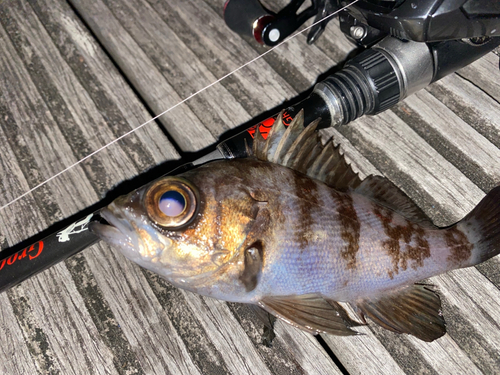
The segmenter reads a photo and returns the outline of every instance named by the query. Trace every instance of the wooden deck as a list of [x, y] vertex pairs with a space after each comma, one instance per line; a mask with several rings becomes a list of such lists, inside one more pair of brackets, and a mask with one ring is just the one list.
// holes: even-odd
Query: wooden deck
[[[455, 271], [429, 280], [440, 289], [449, 334], [429, 344], [409, 336], [394, 334], [373, 324], [359, 329], [366, 335], [344, 338], [327, 335], [317, 338], [278, 321], [276, 328], [277, 336], [271, 349], [261, 344], [263, 328], [249, 307], [201, 297], [178, 289], [133, 264], [102, 242], [0, 295], [0, 374], [11, 374], [403, 374], [500, 374], [500, 257], [473, 268]], [[2, 206], [95, 150], [160, 113], [262, 53], [266, 50], [229, 32], [221, 17], [223, 0], [5, 0], [0, 2], [0, 201]], [[307, 46], [303, 34], [198, 95], [0, 212], [0, 245], [3, 250], [98, 202], [110, 191], [115, 194], [141, 181], [124, 182], [159, 164], [165, 172], [214, 145], [222, 134], [264, 113], [275, 113], [283, 103], [312, 87], [318, 78], [341, 63], [352, 48], [333, 22], [315, 46]], [[493, 187], [500, 183], [500, 74], [497, 55], [493, 53], [405, 100], [391, 111], [358, 120], [346, 126], [325, 131], [336, 138], [361, 174], [383, 174], [404, 190], [439, 225], [448, 225], [460, 219]]]

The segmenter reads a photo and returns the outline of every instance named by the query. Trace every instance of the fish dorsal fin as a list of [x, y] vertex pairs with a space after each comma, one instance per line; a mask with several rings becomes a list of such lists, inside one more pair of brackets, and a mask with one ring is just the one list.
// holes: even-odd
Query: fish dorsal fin
[[300, 295], [273, 297], [264, 297], [258, 304], [267, 311], [282, 320], [296, 327], [308, 332], [315, 334], [324, 332], [342, 336], [355, 335], [359, 333], [349, 328], [360, 324], [349, 319], [346, 311], [338, 303], [330, 303], [320, 296], [315, 294], [308, 294], [306, 295]]
[[260, 160], [267, 161], [285, 166], [298, 171], [323, 182], [341, 192], [354, 189], [360, 185], [361, 181], [358, 175], [345, 160], [339, 146], [334, 146], [333, 139], [323, 145], [316, 129], [320, 119], [316, 120], [304, 128], [304, 113], [302, 109], [295, 117], [289, 126], [285, 127], [281, 120], [283, 112], [279, 114], [266, 139], [262, 136], [258, 126], [254, 137], [253, 148], [253, 155]]
[[[308, 175], [310, 177], [321, 181], [340, 192], [351, 191], [367, 197], [377, 203], [391, 209], [412, 221], [429, 228], [436, 228], [427, 216], [409, 197], [390, 181], [386, 178], [381, 176], [369, 176], [362, 182], [358, 175], [346, 161], [340, 149], [340, 145], [335, 146], [332, 138], [324, 146], [316, 130], [320, 119], [316, 120], [304, 128], [304, 113], [302, 109], [295, 117], [289, 126], [285, 127], [282, 121], [276, 121], [265, 140], [262, 136], [258, 126], [255, 135], [253, 145], [253, 155], [259, 159], [282, 165]], [[277, 120], [283, 118], [283, 111], [278, 115]]]
[[385, 328], [398, 333], [405, 333], [410, 334], [426, 342], [430, 342], [444, 335], [446, 332], [445, 322], [441, 312], [441, 305], [439, 296], [432, 290], [428, 286], [415, 284], [387, 294], [384, 294], [376, 298], [359, 300], [355, 302], [360, 311], [376, 323]]
[[417, 223], [422, 226], [430, 228], [435, 228], [432, 222], [424, 212], [401, 190], [389, 180], [386, 177], [372, 175], [364, 179], [358, 187], [351, 191], [364, 196], [379, 204], [391, 209], [413, 222]]

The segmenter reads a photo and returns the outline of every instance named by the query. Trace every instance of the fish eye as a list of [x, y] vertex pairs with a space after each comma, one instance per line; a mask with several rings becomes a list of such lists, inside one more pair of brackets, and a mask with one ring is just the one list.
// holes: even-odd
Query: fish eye
[[157, 225], [165, 229], [171, 230], [175, 230], [188, 225], [195, 216], [198, 208], [199, 196], [197, 189], [188, 181], [180, 177], [165, 177], [153, 183], [146, 192], [144, 198], [144, 204], [149, 218]]
[[183, 195], [177, 191], [173, 190], [169, 190], [162, 195], [159, 200], [159, 210], [169, 217], [174, 217], [178, 216], [183, 212], [186, 207], [186, 201]]

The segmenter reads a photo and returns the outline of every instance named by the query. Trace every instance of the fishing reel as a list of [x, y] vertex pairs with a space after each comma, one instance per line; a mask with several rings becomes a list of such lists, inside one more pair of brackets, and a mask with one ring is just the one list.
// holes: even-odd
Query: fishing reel
[[323, 0], [310, 0], [311, 5], [304, 10], [299, 11], [306, 0], [293, 0], [285, 7], [277, 13], [268, 10], [257, 0], [228, 0], [224, 7], [224, 18], [230, 29], [239, 34], [251, 36], [260, 43], [269, 46], [275, 46], [289, 36], [310, 18], [315, 17], [313, 26], [308, 34], [307, 40], [310, 44], [315, 42], [321, 34], [329, 21], [333, 19], [331, 15], [344, 8], [338, 15], [341, 29], [347, 37], [360, 46], [368, 47], [390, 35], [400, 39], [421, 42], [434, 42], [461, 39], [474, 39], [473, 43], [477, 43], [486, 38], [500, 36], [500, 2], [488, 0], [361, 0], [357, 1]]
[[230, 29], [243, 36], [249, 36], [264, 45], [275, 46], [288, 37], [310, 18], [316, 17], [307, 37], [308, 43], [314, 43], [320, 36], [335, 13], [338, 17], [341, 31], [363, 51], [345, 64], [342, 70], [317, 84], [311, 96], [316, 103], [307, 106], [316, 108], [311, 114], [328, 118], [323, 126], [333, 126], [347, 123], [364, 114], [374, 114], [384, 111], [411, 94], [478, 59], [500, 45], [500, 2], [488, 0], [360, 0], [356, 1], [326, 0], [310, 0], [309, 7], [304, 7], [305, 0], [293, 0], [279, 12], [273, 12], [267, 9], [257, 0], [228, 0], [224, 7], [224, 19]]

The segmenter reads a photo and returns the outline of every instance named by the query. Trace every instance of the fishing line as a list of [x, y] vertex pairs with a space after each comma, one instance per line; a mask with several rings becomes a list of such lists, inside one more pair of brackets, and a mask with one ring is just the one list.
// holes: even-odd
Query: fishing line
[[1, 211], [41, 187], [45, 185], [59, 176], [90, 158], [96, 154], [116, 143], [127, 136], [133, 133], [184, 103], [218, 83], [256, 61], [292, 39], [327, 19], [332, 17], [359, 1], [360, 0], [354, 0], [349, 4], [341, 8], [324, 18], [310, 25], [290, 36], [275, 46], [228, 73], [201, 89], [190, 95], [176, 104], [135, 128], [127, 132], [96, 150], [47, 179], [40, 183], [21, 195], [17, 197], [8, 203], [0, 207]]

